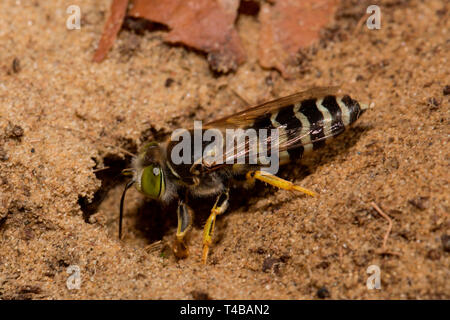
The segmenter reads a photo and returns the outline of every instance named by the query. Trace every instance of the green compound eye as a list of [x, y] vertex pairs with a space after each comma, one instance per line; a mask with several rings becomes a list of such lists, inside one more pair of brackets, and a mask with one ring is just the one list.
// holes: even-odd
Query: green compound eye
[[151, 165], [144, 168], [141, 177], [141, 191], [146, 195], [154, 199], [159, 199], [164, 193], [165, 189], [165, 185], [164, 181], [163, 172], [160, 168]]

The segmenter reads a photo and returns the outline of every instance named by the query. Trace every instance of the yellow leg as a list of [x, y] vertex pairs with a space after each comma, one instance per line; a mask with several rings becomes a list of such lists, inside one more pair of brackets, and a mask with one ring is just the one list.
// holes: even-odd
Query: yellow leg
[[203, 264], [206, 264], [207, 259], [209, 251], [209, 247], [212, 242], [212, 235], [214, 231], [215, 221], [217, 216], [225, 212], [228, 206], [228, 202], [229, 196], [228, 189], [218, 196], [218, 197], [213, 208], [212, 207], [211, 213], [205, 225], [203, 233], [203, 245], [202, 260]]
[[189, 255], [189, 250], [185, 243], [184, 239], [187, 234], [191, 229], [192, 223], [192, 209], [186, 205], [183, 201], [180, 201], [177, 211], [178, 219], [178, 226], [175, 240], [173, 246], [173, 251], [175, 256], [180, 259], [185, 258]]
[[312, 196], [316, 195], [314, 192], [293, 184], [293, 183], [285, 180], [269, 173], [264, 171], [249, 171], [246, 175], [247, 180], [251, 181], [255, 179], [265, 182], [273, 186], [277, 187], [281, 189], [292, 191], [298, 191], [306, 194]]

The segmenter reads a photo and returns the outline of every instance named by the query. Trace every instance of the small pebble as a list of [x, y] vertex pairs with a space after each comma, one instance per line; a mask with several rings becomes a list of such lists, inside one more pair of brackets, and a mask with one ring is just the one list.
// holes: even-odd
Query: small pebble
[[0, 146], [0, 161], [7, 161], [9, 158], [6, 152], [3, 148], [3, 147]]
[[165, 87], [167, 88], [171, 86], [175, 81], [175, 80], [171, 78], [167, 78], [165, 82]]
[[445, 234], [441, 236], [441, 240], [443, 248], [444, 251], [446, 252], [450, 252], [450, 235], [447, 235]]
[[445, 96], [450, 94], [450, 85], [446, 85], [443, 90], [443, 95]]
[[317, 297], [321, 299], [325, 299], [330, 297], [330, 293], [326, 287], [325, 286], [318, 289], [317, 293]]
[[12, 65], [12, 69], [14, 73], [19, 73], [21, 69], [20, 62], [21, 61], [17, 58], [14, 58]]

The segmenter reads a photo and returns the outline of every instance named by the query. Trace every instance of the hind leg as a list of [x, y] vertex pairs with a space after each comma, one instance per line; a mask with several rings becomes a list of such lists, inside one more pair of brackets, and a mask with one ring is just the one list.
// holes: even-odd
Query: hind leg
[[245, 175], [250, 184], [254, 182], [255, 179], [259, 180], [281, 189], [292, 191], [298, 191], [306, 194], [311, 196], [315, 196], [316, 194], [309, 190], [293, 184], [292, 182], [283, 179], [264, 171], [250, 171]]

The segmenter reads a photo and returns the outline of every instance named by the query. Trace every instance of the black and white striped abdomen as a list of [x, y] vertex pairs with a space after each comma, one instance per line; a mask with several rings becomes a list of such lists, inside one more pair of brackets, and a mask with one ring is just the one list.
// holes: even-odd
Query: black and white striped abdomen
[[347, 95], [342, 96], [326, 95], [328, 96], [307, 99], [294, 104], [285, 106], [273, 113], [259, 118], [254, 124], [255, 127], [264, 128], [278, 128], [280, 137], [280, 145], [286, 148], [280, 147], [280, 162], [286, 162], [292, 159], [297, 159], [302, 157], [304, 153], [317, 149], [325, 145], [326, 141], [344, 132], [346, 128], [355, 122], [367, 108], [367, 106], [358, 102]]

